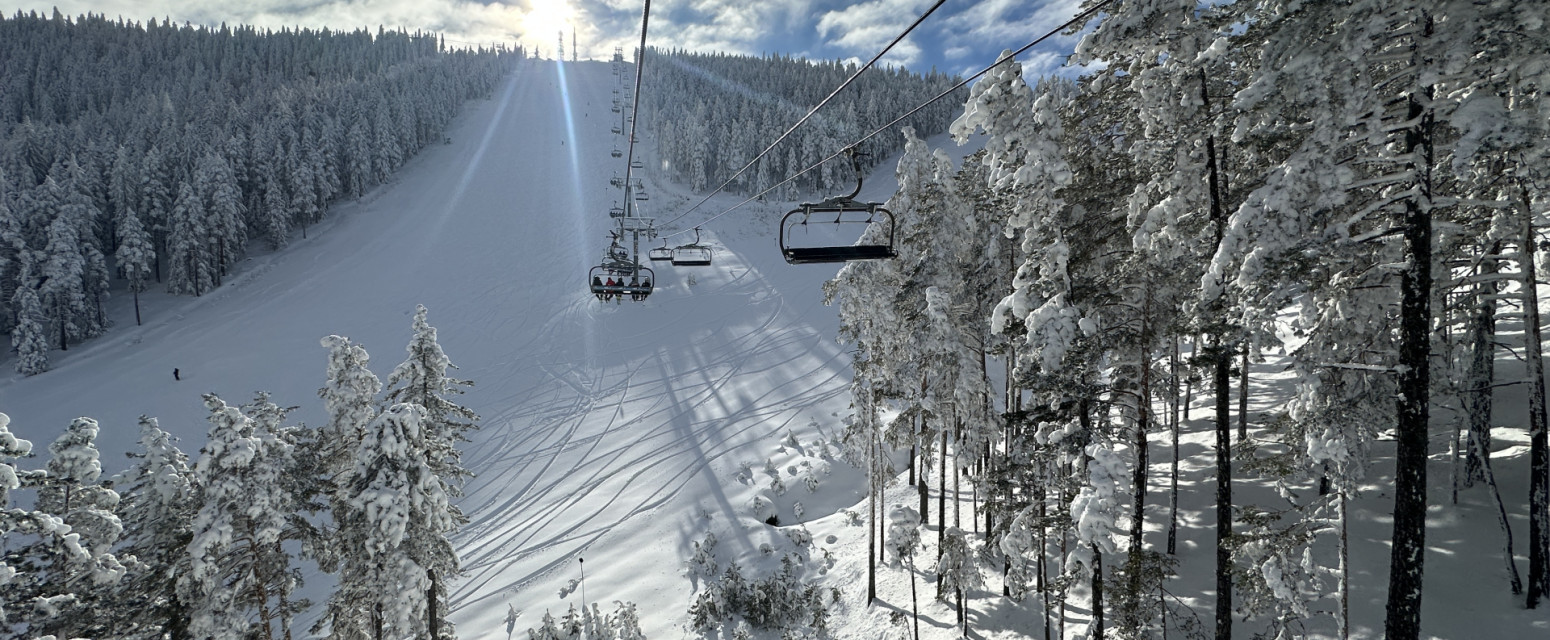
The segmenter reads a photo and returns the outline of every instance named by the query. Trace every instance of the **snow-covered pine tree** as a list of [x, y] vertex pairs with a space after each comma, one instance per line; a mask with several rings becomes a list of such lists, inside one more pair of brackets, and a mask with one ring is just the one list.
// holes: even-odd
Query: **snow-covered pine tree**
[[921, 523], [919, 513], [908, 507], [899, 506], [894, 508], [890, 514], [890, 524], [886, 540], [887, 547], [899, 563], [909, 572], [912, 604], [913, 638], [919, 640], [919, 618], [916, 585], [918, 581], [914, 560], [921, 543], [920, 528]]
[[112, 590], [126, 571], [112, 552], [122, 531], [122, 524], [113, 511], [120, 499], [117, 493], [99, 483], [101, 468], [95, 441], [99, 429], [96, 421], [85, 417], [75, 419], [49, 447], [50, 459], [43, 473], [34, 475], [29, 485], [37, 487], [36, 510], [57, 517], [91, 559], [85, 563], [68, 561], [57, 550], [38, 546], [23, 552], [37, 561], [31, 598], [35, 603], [47, 602], [46, 606], [34, 606], [35, 616], [28, 622], [32, 633], [72, 637], [98, 637], [113, 630], [110, 622], [90, 613], [108, 604]]
[[48, 226], [47, 244], [43, 251], [42, 280], [39, 291], [43, 312], [62, 350], [68, 349], [70, 339], [79, 340], [89, 335], [90, 321], [84, 281], [86, 268], [85, 258], [81, 252], [80, 240], [74, 221], [61, 215]]
[[31, 252], [23, 252], [19, 279], [11, 303], [16, 315], [16, 325], [11, 334], [12, 347], [17, 352], [16, 371], [24, 375], [36, 375], [49, 369], [48, 353], [49, 346], [44, 323], [46, 318], [33, 275], [33, 262]]
[[[461, 496], [461, 484], [473, 474], [462, 466], [457, 443], [467, 441], [466, 432], [477, 428], [478, 415], [471, 410], [454, 402], [450, 397], [463, 393], [473, 382], [450, 377], [447, 370], [455, 368], [437, 341], [436, 329], [427, 322], [428, 311], [424, 305], [417, 305], [413, 323], [414, 337], [406, 348], [410, 356], [388, 376], [384, 397], [387, 402], [419, 405], [424, 411], [422, 423], [424, 453], [432, 471], [437, 475], [449, 496]], [[450, 636], [450, 623], [446, 621], [448, 603], [444, 580], [459, 575], [462, 571], [455, 554], [436, 558], [425, 567], [430, 573], [427, 577], [436, 590], [431, 605], [441, 633], [444, 628]], [[449, 511], [455, 528], [469, 522], [456, 505], [449, 505]]]
[[984, 587], [984, 579], [979, 567], [975, 552], [964, 532], [956, 527], [948, 526], [938, 559], [936, 570], [938, 587], [936, 598], [946, 603], [949, 596], [956, 597], [957, 622], [962, 624], [964, 636], [968, 636], [968, 617], [965, 610], [965, 601], [968, 590]]
[[291, 454], [291, 445], [255, 423], [254, 419], [212, 394], [204, 395], [210, 414], [209, 438], [194, 469], [194, 481], [201, 489], [202, 502], [193, 524], [189, 546], [190, 570], [179, 577], [178, 594], [190, 609], [189, 633], [194, 637], [233, 638], [244, 637], [258, 625], [262, 638], [274, 637], [273, 626], [278, 619], [286, 636], [291, 603], [286, 596], [294, 582], [290, 557], [281, 544], [294, 506], [284, 480]]
[[133, 556], [135, 560], [115, 592], [112, 607], [115, 636], [133, 640], [150, 640], [164, 638], [188, 638], [189, 607], [182, 601], [177, 589], [177, 577], [190, 569], [190, 559], [187, 550], [192, 538], [192, 526], [199, 501], [197, 489], [187, 456], [174, 445], [172, 436], [160, 429], [156, 418], [140, 416], [140, 451], [126, 453], [133, 462], [130, 467], [113, 478], [113, 484], [122, 493], [117, 512], [124, 526], [120, 555]]
[[122, 271], [129, 289], [133, 295], [137, 326], [141, 324], [141, 312], [138, 294], [147, 290], [148, 280], [152, 273], [154, 262], [154, 249], [150, 235], [141, 224], [138, 214], [132, 209], [127, 207], [120, 211], [119, 222], [117, 227], [119, 246], [115, 257], [118, 268]]
[[[457, 527], [457, 519], [444, 481], [433, 471], [428, 457], [423, 408], [415, 404], [396, 403], [373, 419], [356, 453], [354, 476], [358, 479], [347, 497], [352, 510], [348, 530], [361, 532], [363, 557], [346, 559], [340, 575], [340, 592], [347, 591], [366, 596], [353, 604], [368, 609], [375, 637], [426, 637], [434, 624], [427, 618], [427, 593], [435, 575], [449, 575], [456, 571], [456, 557], [447, 535]], [[449, 628], [439, 636], [450, 637]]]
[[478, 415], [470, 409], [453, 402], [453, 396], [465, 394], [465, 387], [472, 387], [474, 382], [450, 377], [449, 370], [456, 369], [437, 341], [437, 329], [427, 323], [428, 310], [422, 305], [417, 305], [412, 326], [414, 337], [406, 348], [409, 357], [394, 369], [385, 383], [384, 400], [389, 403], [411, 403], [420, 405], [425, 410], [424, 421], [429, 460], [434, 471], [454, 489], [454, 497], [461, 494], [455, 490], [471, 473], [460, 465], [461, 456], [455, 444], [468, 441], [466, 433], [477, 428]]
[[215, 285], [209, 257], [207, 213], [202, 201], [189, 183], [181, 183], [168, 220], [169, 229], [167, 247], [169, 261], [168, 290], [173, 293], [191, 294], [197, 296], [209, 291]]
[[311, 630], [316, 634], [326, 626], [330, 640], [362, 640], [372, 637], [372, 612], [358, 605], [370, 598], [370, 588], [364, 581], [361, 563], [365, 561], [366, 518], [350, 500], [362, 480], [357, 476], [356, 459], [368, 428], [377, 419], [376, 396], [381, 389], [380, 380], [368, 369], [369, 355], [364, 348], [341, 336], [331, 335], [320, 342], [329, 351], [327, 381], [318, 394], [323, 399], [328, 419], [318, 431], [317, 446], [302, 465], [319, 475], [328, 499], [332, 523], [316, 550], [320, 567], [339, 576], [338, 586], [327, 602], [327, 613]]

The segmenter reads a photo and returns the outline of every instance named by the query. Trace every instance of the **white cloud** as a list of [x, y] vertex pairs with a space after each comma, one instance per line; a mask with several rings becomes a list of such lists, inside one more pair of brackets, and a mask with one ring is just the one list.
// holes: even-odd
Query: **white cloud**
[[[895, 38], [929, 6], [929, 0], [873, 0], [849, 6], [839, 10], [825, 12], [818, 20], [816, 27], [818, 35], [828, 39], [828, 44], [842, 49], [849, 53], [869, 59]], [[898, 64], [910, 65], [920, 59], [922, 51], [915, 42], [908, 38], [896, 44], [884, 60]]]

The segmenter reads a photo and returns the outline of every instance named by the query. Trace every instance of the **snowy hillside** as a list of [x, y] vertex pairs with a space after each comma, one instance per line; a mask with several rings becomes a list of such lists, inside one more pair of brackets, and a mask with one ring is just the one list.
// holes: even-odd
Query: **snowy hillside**
[[[716, 559], [774, 572], [788, 551], [802, 558], [799, 572], [842, 600], [830, 611], [829, 631], [838, 638], [905, 638], [910, 601], [908, 574], [894, 567], [879, 571], [880, 605], [866, 607], [865, 484], [836, 442], [850, 413], [851, 354], [835, 340], [840, 325], [820, 290], [835, 268], [788, 266], [779, 258], [773, 230], [784, 205], [753, 205], [720, 219], [704, 236], [717, 251], [713, 268], [657, 268], [657, 290], [645, 303], [601, 303], [586, 291], [584, 275], [603, 249], [615, 190], [608, 183], [624, 162], [609, 156], [613, 76], [607, 63], [523, 62], [488, 101], [474, 102], [449, 130], [450, 144], [430, 146], [364, 199], [338, 205], [318, 231], [278, 253], [253, 256], [214, 294], [196, 298], [145, 294], [146, 325], [135, 328], [127, 298], [113, 299], [114, 328], [107, 336], [52, 356], [54, 368], [34, 377], [0, 377], [0, 405], [16, 434], [43, 446], [81, 414], [100, 420], [105, 473], [123, 468], [141, 414], [156, 416], [191, 454], [204, 442], [208, 416], [199, 394], [214, 392], [235, 403], [263, 390], [309, 425], [323, 421], [324, 335], [341, 334], [368, 348], [379, 376], [402, 359], [415, 304], [426, 305], [446, 353], [475, 387], [461, 400], [483, 417], [463, 460], [476, 474], [460, 504], [472, 521], [455, 538], [467, 575], [452, 583], [452, 619], [461, 638], [522, 638], [548, 611], [557, 617], [574, 604], [635, 602], [649, 639], [694, 637], [687, 610], [709, 572], [690, 561], [708, 532], [716, 536]], [[1535, 638], [1550, 626], [1543, 613], [1517, 609], [1501, 591], [1495, 507], [1471, 492], [1458, 508], [1433, 506], [1426, 602], [1427, 631], [1439, 637]], [[1180, 578], [1167, 584], [1171, 593], [1207, 617], [1211, 601], [1211, 475], [1206, 397], [1197, 394], [1192, 420], [1185, 423]], [[1381, 637], [1387, 567], [1392, 443], [1381, 440], [1362, 498], [1352, 503], [1353, 637]], [[969, 614], [977, 638], [1044, 637], [1032, 599], [1018, 606], [1001, 597], [998, 573], [987, 569], [987, 587], [970, 591]], [[1284, 355], [1272, 352], [1253, 368], [1256, 415], [1276, 410], [1288, 395]], [[672, 216], [694, 201], [683, 187], [657, 180], [648, 160], [646, 216]], [[936, 585], [920, 581], [923, 639], [956, 638], [952, 609], [931, 601]], [[1499, 475], [1526, 477], [1523, 430], [1501, 429]], [[1151, 513], [1161, 514], [1169, 443], [1154, 439]], [[1237, 487], [1244, 503], [1274, 504], [1270, 482], [1243, 475]], [[883, 200], [895, 188], [890, 159], [862, 195]], [[921, 576], [935, 559], [937, 497], [934, 493]], [[1064, 637], [1086, 630], [1086, 611], [1076, 598]], [[889, 488], [884, 510], [915, 498], [903, 483]], [[960, 507], [962, 528], [972, 531], [976, 518], [967, 496]], [[1162, 536], [1159, 517], [1147, 521], [1149, 545]], [[1433, 457], [1433, 478], [1448, 477], [1441, 453]], [[1437, 482], [1430, 504], [1444, 505], [1447, 487]], [[1308, 635], [1331, 638], [1326, 617]], [[704, 208], [714, 213], [740, 199], [728, 197]], [[1236, 632], [1242, 638], [1265, 628], [1250, 622]], [[1521, 495], [1522, 481], [1502, 488]]]
[[[141, 414], [155, 416], [193, 452], [208, 429], [199, 394], [213, 391], [237, 402], [265, 389], [282, 405], [302, 405], [295, 418], [317, 425], [326, 353], [318, 339], [341, 334], [367, 347], [380, 376], [402, 358], [415, 304], [425, 304], [460, 377], [476, 382], [465, 402], [484, 418], [464, 460], [477, 473], [461, 505], [473, 521], [458, 538], [469, 576], [454, 588], [455, 619], [464, 638], [493, 636], [512, 604], [534, 624], [544, 608], [564, 609], [557, 591], [576, 575], [577, 559], [588, 555], [593, 600], [632, 599], [649, 612], [647, 635], [666, 638], [686, 606], [679, 571], [702, 510], [721, 518], [751, 517], [744, 487], [723, 487], [742, 460], [764, 460], [759, 444], [790, 430], [811, 438], [815, 421], [832, 433], [847, 403], [848, 358], [836, 344], [834, 315], [821, 305], [819, 285], [833, 270], [788, 268], [781, 260], [763, 214], [710, 238], [721, 251], [712, 270], [660, 269], [657, 293], [644, 304], [602, 305], [585, 290], [584, 274], [604, 246], [614, 161], [608, 121], [612, 76], [606, 63], [532, 63], [518, 69], [490, 102], [476, 103], [452, 126], [452, 144], [426, 149], [388, 185], [334, 210], [331, 224], [281, 253], [251, 258], [230, 285], [207, 297], [150, 299], [145, 326], [136, 328], [124, 299], [115, 300], [118, 327], [106, 337], [55, 356], [55, 369], [41, 375], [0, 380], [0, 404], [19, 436], [47, 444], [79, 414], [100, 420], [106, 473], [122, 468]], [[648, 204], [672, 205], [665, 195]]]

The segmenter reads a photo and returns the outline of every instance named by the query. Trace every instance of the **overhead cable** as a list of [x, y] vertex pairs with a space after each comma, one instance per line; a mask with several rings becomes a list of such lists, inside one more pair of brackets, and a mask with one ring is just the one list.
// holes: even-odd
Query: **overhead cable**
[[947, 0], [937, 0], [937, 2], [921, 15], [907, 28], [870, 60], [859, 68], [848, 78], [819, 103], [810, 109], [807, 114], [791, 126], [774, 141], [725, 181], [693, 206], [662, 224], [670, 224], [696, 210], [746, 172], [781, 142], [810, 119], [818, 111], [829, 103], [832, 99], [856, 80], [864, 72], [870, 68], [944, 3]]
[[[1084, 22], [1107, 5], [1111, 4], [1116, 0], [1105, 0], [1079, 14], [1071, 20], [1048, 32], [1007, 56], [1002, 56], [994, 63], [954, 85], [895, 119], [849, 144], [845, 145], [838, 151], [809, 166], [777, 183], [701, 222], [698, 226], [703, 226], [769, 193], [818, 168], [824, 164], [844, 154], [850, 149], [889, 129], [928, 106], [986, 74], [993, 69], [1018, 56], [1047, 39], [1071, 27]], [[686, 230], [662, 236], [666, 238], [684, 233]], [[680, 214], [675, 220], [685, 215]]]

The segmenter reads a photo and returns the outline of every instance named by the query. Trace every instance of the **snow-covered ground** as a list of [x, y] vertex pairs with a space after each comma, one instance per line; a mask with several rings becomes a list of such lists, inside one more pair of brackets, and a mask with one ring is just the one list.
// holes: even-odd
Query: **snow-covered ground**
[[[830, 628], [840, 638], [903, 637], [889, 614], [910, 608], [906, 573], [886, 568], [880, 576], [881, 606], [865, 607], [866, 532], [843, 511], [866, 512], [859, 472], [838, 458], [837, 438], [848, 410], [849, 354], [836, 341], [836, 313], [822, 305], [821, 284], [835, 268], [786, 266], [776, 248], [774, 229], [785, 206], [753, 205], [718, 220], [703, 236], [718, 250], [713, 268], [657, 268], [657, 291], [644, 303], [601, 304], [585, 290], [585, 271], [600, 257], [616, 191], [607, 182], [624, 164], [609, 156], [612, 75], [606, 63], [525, 62], [488, 101], [473, 102], [451, 131], [451, 145], [432, 146], [364, 200], [334, 206], [328, 221], [280, 253], [254, 255], [224, 287], [203, 298], [144, 295], [146, 325], [136, 328], [127, 297], [114, 300], [116, 327], [105, 337], [53, 356], [54, 370], [31, 378], [0, 377], [0, 404], [17, 434], [44, 446], [79, 414], [99, 419], [106, 471], [122, 469], [141, 414], [157, 416], [191, 454], [203, 441], [207, 425], [199, 394], [213, 391], [236, 403], [264, 389], [281, 405], [299, 405], [295, 419], [318, 424], [326, 352], [318, 340], [331, 333], [349, 336], [372, 352], [380, 376], [403, 358], [415, 304], [426, 304], [447, 354], [477, 386], [463, 399], [484, 418], [464, 457], [476, 474], [460, 504], [473, 521], [456, 538], [468, 575], [453, 585], [453, 617], [462, 638], [520, 637], [549, 610], [558, 616], [574, 602], [634, 601], [650, 638], [691, 637], [685, 613], [697, 582], [686, 563], [694, 543], [715, 532], [719, 559], [758, 564], [762, 545], [791, 550], [787, 527], [769, 527], [753, 498], [764, 495], [781, 522], [812, 532], [812, 577], [845, 595]], [[1529, 638], [1550, 635], [1548, 615], [1516, 608], [1505, 594], [1493, 511], [1478, 488], [1457, 507], [1433, 506], [1424, 628], [1441, 638]], [[1380, 443], [1371, 488], [1352, 508], [1355, 637], [1380, 637], [1388, 558], [1387, 443]], [[1168, 588], [1208, 615], [1212, 527], [1209, 437], [1202, 409], [1189, 426], [1181, 551], [1184, 574]], [[1002, 600], [993, 571], [989, 588], [968, 603], [975, 634], [990, 638], [1043, 637], [1036, 618]], [[1498, 433], [1499, 473], [1510, 504], [1521, 505], [1527, 461], [1521, 430]], [[678, 186], [654, 183], [648, 169], [645, 215], [671, 217], [695, 200]], [[955, 637], [951, 610], [929, 601], [935, 586], [922, 580], [923, 638]], [[1257, 411], [1274, 407], [1280, 364], [1274, 359], [1255, 368]], [[1152, 503], [1162, 503], [1166, 439], [1155, 443]], [[863, 193], [880, 200], [891, 192], [890, 162]], [[1446, 466], [1433, 466], [1432, 505], [1446, 502]], [[718, 197], [703, 210], [716, 213], [738, 198]], [[1166, 514], [1157, 506], [1148, 523], [1158, 532]], [[1521, 554], [1525, 519], [1514, 514]], [[1321, 622], [1309, 631], [1322, 637], [1333, 630]], [[910, 499], [895, 487], [889, 503]], [[1250, 487], [1240, 495], [1272, 499]], [[1242, 638], [1261, 627], [1240, 624]], [[519, 611], [512, 635], [505, 620]], [[936, 553], [922, 552], [923, 570]]]

